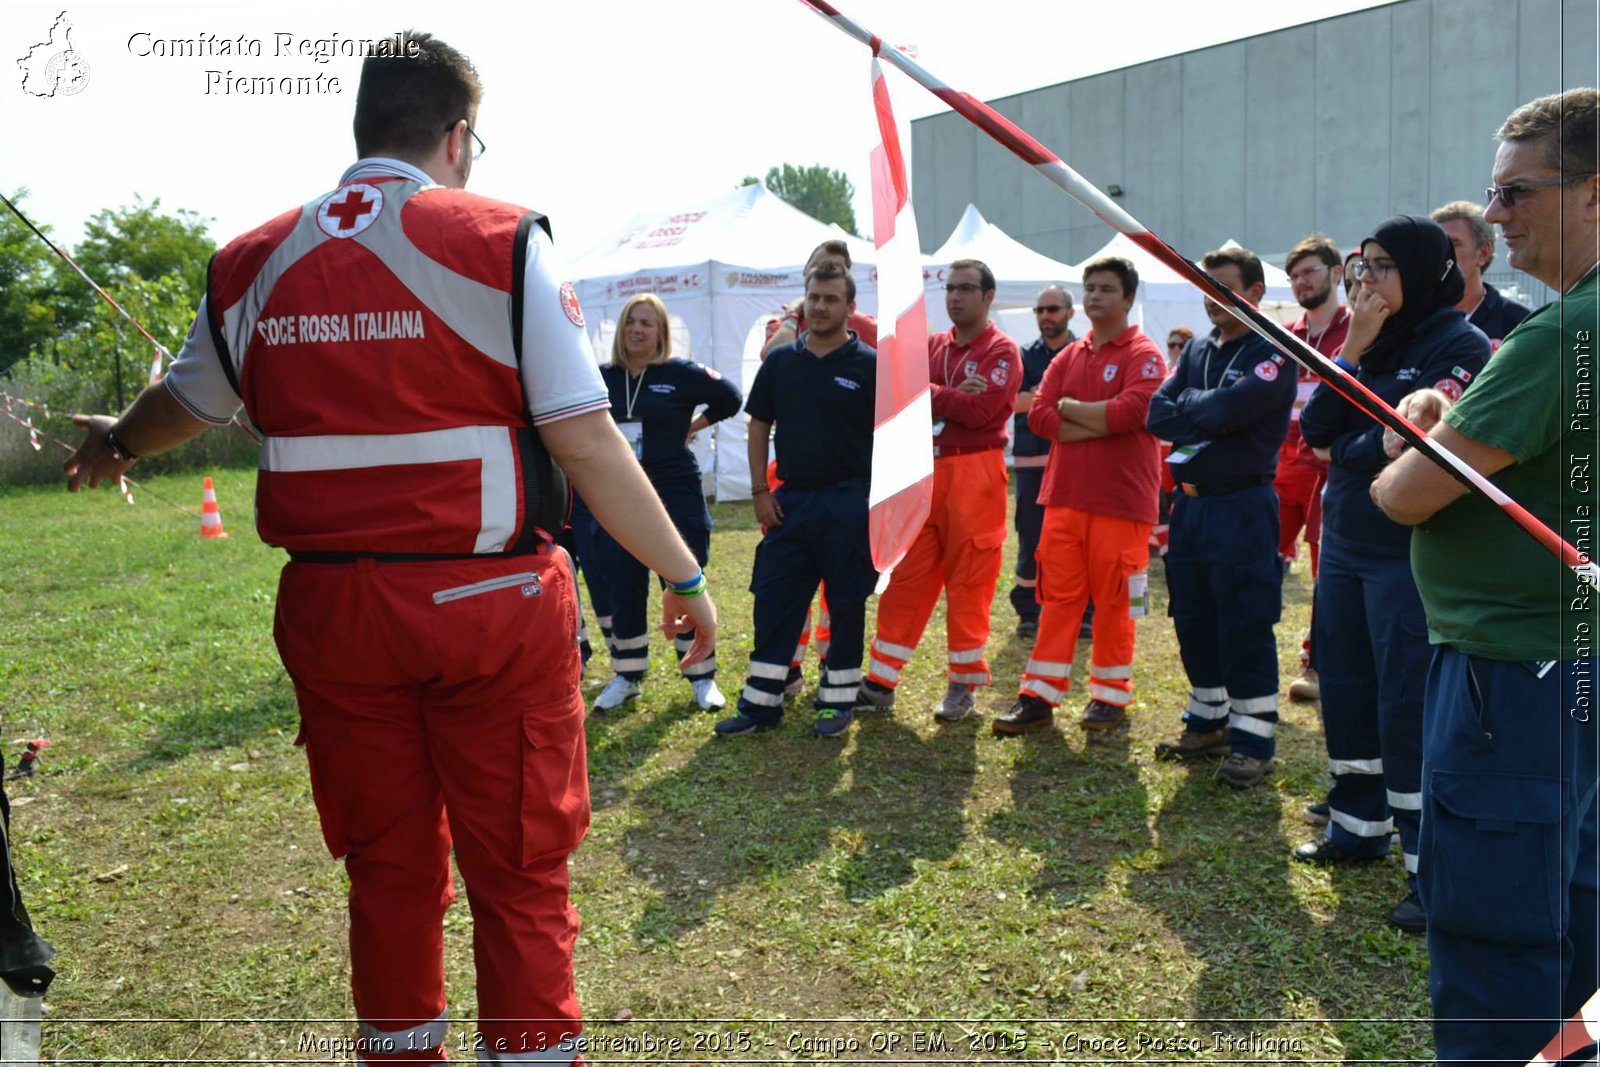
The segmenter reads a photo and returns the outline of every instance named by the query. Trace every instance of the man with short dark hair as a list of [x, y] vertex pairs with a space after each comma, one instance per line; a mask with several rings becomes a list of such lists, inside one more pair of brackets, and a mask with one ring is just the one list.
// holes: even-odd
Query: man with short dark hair
[[295, 690], [323, 839], [348, 867], [352, 988], [365, 1063], [443, 1061], [447, 1032], [442, 919], [453, 897], [451, 847], [473, 906], [479, 1035], [489, 1049], [540, 1049], [541, 1063], [572, 1062], [581, 1028], [571, 963], [579, 923], [568, 899], [568, 858], [588, 827], [589, 805], [572, 570], [548, 544], [564, 520], [568, 495], [552, 455], [619, 543], [668, 581], [667, 611], [688, 614], [699, 633], [685, 662], [702, 660], [714, 642], [715, 619], [700, 571], [615, 426], [571, 283], [564, 282], [541, 216], [464, 191], [477, 151], [478, 77], [465, 56], [429, 35], [407, 34], [412, 50], [367, 57], [356, 102], [357, 160], [333, 190], [241, 236], [216, 254], [193, 330], [165, 379], [145, 390], [123, 416], [75, 416], [88, 435], [66, 466], [70, 488], [116, 481], [137, 456], [165, 451], [245, 410], [264, 435], [257, 489], [257, 526], [263, 540], [290, 553], [279, 587], [275, 637]]
[[[1600, 875], [1596, 831], [1597, 744], [1595, 639], [1600, 627], [1597, 593], [1526, 533], [1510, 525], [1491, 500], [1466, 488], [1424, 456], [1408, 451], [1384, 470], [1371, 487], [1372, 500], [1394, 521], [1414, 526], [1410, 557], [1435, 651], [1425, 687], [1419, 889], [1426, 912], [1436, 1052], [1441, 1063], [1526, 1063], [1595, 990], [1600, 977]], [[1512, 265], [1562, 294], [1518, 325], [1452, 408], [1443, 393], [1416, 393], [1416, 407], [1401, 407], [1432, 437], [1579, 549], [1594, 555], [1596, 419], [1583, 384], [1593, 382], [1600, 315], [1600, 92], [1588, 87], [1534, 100], [1513, 112], [1501, 127], [1485, 219], [1501, 227]]]
[[1483, 209], [1475, 203], [1462, 200], [1443, 205], [1430, 215], [1450, 235], [1456, 254], [1456, 260], [1466, 282], [1466, 292], [1458, 307], [1468, 315], [1469, 322], [1483, 331], [1494, 347], [1519, 323], [1531, 313], [1528, 307], [1501, 295], [1496, 288], [1483, 280], [1483, 274], [1493, 262], [1495, 254], [1494, 228], [1485, 220]]
[[[793, 343], [807, 330], [803, 297], [781, 308], [777, 317], [768, 321], [766, 329], [766, 340], [760, 353], [763, 360], [775, 349]], [[818, 245], [808, 257], [803, 272], [803, 276], [808, 276], [825, 262], [833, 262], [849, 272], [853, 265], [848, 243], [842, 239], [828, 239]], [[877, 341], [877, 324], [874, 316], [853, 310], [846, 325], [869, 348], [875, 348]]]
[[1049, 726], [1068, 689], [1082, 615], [1091, 595], [1097, 604], [1087, 702], [1079, 724], [1086, 730], [1111, 730], [1123, 724], [1131, 697], [1135, 645], [1134, 596], [1142, 615], [1151, 528], [1156, 518], [1160, 477], [1158, 444], [1145, 428], [1150, 399], [1166, 373], [1157, 344], [1129, 321], [1139, 279], [1131, 261], [1108, 256], [1083, 267], [1083, 306], [1093, 328], [1088, 337], [1067, 346], [1052, 362], [1035, 396], [1028, 422], [1038, 435], [1053, 442], [1040, 499], [1045, 511], [1038, 551], [1042, 621], [1013, 706], [992, 725], [996, 735], [1013, 735]]
[[[1298, 417], [1320, 380], [1308, 367], [1298, 367], [1297, 394], [1289, 429], [1282, 447], [1274, 487], [1279, 497], [1280, 517], [1279, 551], [1286, 565], [1298, 555], [1296, 541], [1302, 529], [1309, 551], [1310, 572], [1314, 585], [1319, 561], [1320, 527], [1320, 495], [1328, 467], [1302, 440]], [[1311, 234], [1296, 245], [1287, 256], [1284, 264], [1297, 302], [1305, 314], [1287, 328], [1330, 359], [1339, 353], [1349, 329], [1350, 315], [1337, 296], [1342, 280], [1342, 261], [1339, 247], [1324, 234]], [[1301, 649], [1301, 675], [1288, 687], [1291, 700], [1314, 701], [1321, 697], [1317, 672], [1312, 662], [1310, 636], [1305, 637]]]
[[[1273, 628], [1281, 614], [1281, 567], [1277, 550], [1279, 517], [1272, 479], [1296, 394], [1295, 368], [1224, 306], [1207, 297], [1205, 310], [1214, 330], [1188, 344], [1177, 367], [1152, 398], [1147, 426], [1152, 434], [1175, 445], [1167, 461], [1178, 489], [1171, 514], [1167, 568], [1171, 613], [1191, 691], [1179, 739], [1156, 746], [1158, 758], [1185, 759], [1228, 753], [1217, 775], [1239, 790], [1258, 784], [1274, 761], [1278, 698], [1277, 648]], [[1232, 248], [1208, 253], [1201, 263], [1215, 280], [1255, 304], [1266, 290], [1261, 260], [1247, 250]]]
[[895, 688], [943, 591], [946, 599], [947, 691], [933, 711], [937, 722], [957, 722], [973, 712], [975, 688], [992, 681], [984, 651], [990, 632], [990, 608], [1001, 568], [1006, 529], [1006, 474], [1003, 457], [1007, 425], [1021, 379], [1019, 347], [988, 318], [995, 295], [995, 278], [988, 265], [976, 260], [957, 260], [949, 268], [944, 292], [952, 329], [928, 339], [934, 445], [934, 484], [930, 513], [916, 540], [898, 565], [879, 602], [868, 676], [858, 695], [857, 710], [886, 711], [893, 709]]
[[1035, 559], [1045, 509], [1038, 498], [1052, 443], [1033, 433], [1026, 425], [1034, 394], [1053, 358], [1077, 337], [1067, 326], [1074, 313], [1071, 294], [1063, 285], [1051, 284], [1040, 290], [1033, 310], [1041, 336], [1021, 349], [1022, 381], [1016, 398], [1013, 425], [1013, 484], [1015, 500], [1014, 527], [1019, 537], [1015, 569], [1015, 581], [1008, 598], [1018, 616], [1017, 637], [1032, 641], [1038, 633], [1041, 605], [1037, 595], [1037, 565]]
[[[736, 714], [716, 724], [717, 736], [736, 737], [776, 728], [782, 721], [786, 679], [807, 612], [820, 582], [825, 582], [833, 629], [815, 702], [814, 734], [837, 738], [849, 727], [861, 675], [866, 601], [878, 581], [869, 553], [868, 509], [876, 388], [876, 353], [845, 326], [855, 307], [855, 283], [846, 269], [826, 264], [808, 275], [804, 310], [810, 327], [797, 342], [772, 350], [750, 387], [745, 411], [750, 415], [748, 449], [755, 516], [766, 532], [758, 545], [750, 588], [754, 598], [755, 635], [747, 679]], [[782, 484], [776, 490], [766, 484], [768, 447], [776, 426], [776, 473]]]

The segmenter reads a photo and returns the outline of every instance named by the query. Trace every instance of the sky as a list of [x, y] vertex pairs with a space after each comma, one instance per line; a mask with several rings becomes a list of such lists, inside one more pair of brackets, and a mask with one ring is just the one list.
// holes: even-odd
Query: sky
[[[795, 0], [589, 0], [521, 5], [386, 3], [372, 14], [352, 4], [306, 7], [221, 1], [170, 5], [10, 6], [4, 18], [6, 76], [0, 79], [0, 191], [28, 188], [23, 210], [70, 248], [93, 213], [143, 199], [200, 213], [219, 243], [331, 187], [354, 156], [350, 130], [360, 60], [339, 55], [318, 59], [317, 49], [408, 27], [432, 32], [472, 57], [486, 89], [476, 129], [487, 148], [472, 174], [470, 189], [542, 211], [552, 219], [558, 246], [569, 259], [623, 228], [635, 213], [667, 210], [714, 197], [782, 162], [842, 169], [856, 186], [858, 226], [870, 223], [867, 158], [878, 136], [871, 109], [868, 51]], [[1245, 0], [1224, 6], [1145, 0], [1076, 4], [1030, 0], [835, 0], [837, 7], [891, 44], [914, 47], [919, 63], [950, 85], [988, 99], [1387, 2], [1383, 0]], [[64, 10], [81, 73], [78, 92], [42, 97], [25, 92], [20, 57], [48, 60], [62, 42], [50, 36]], [[897, 71], [889, 72], [899, 122], [945, 110], [938, 100]], [[272, 96], [244, 95], [230, 78], [306, 79], [314, 89], [322, 91]], [[216, 54], [222, 43], [242, 40], [261, 54]]]

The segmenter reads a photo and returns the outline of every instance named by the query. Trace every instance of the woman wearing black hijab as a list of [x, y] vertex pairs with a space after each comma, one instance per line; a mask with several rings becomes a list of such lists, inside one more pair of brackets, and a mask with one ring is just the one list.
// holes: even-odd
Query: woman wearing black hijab
[[[1424, 930], [1426, 919], [1415, 890], [1420, 806], [1423, 685], [1430, 653], [1425, 615], [1410, 571], [1410, 528], [1389, 521], [1369, 499], [1369, 485], [1388, 462], [1381, 426], [1323, 383], [1302, 410], [1303, 439], [1331, 464], [1322, 502], [1322, 552], [1312, 617], [1325, 739], [1335, 783], [1328, 796], [1330, 819], [1325, 838], [1295, 848], [1296, 860], [1337, 865], [1381, 859], [1388, 853], [1391, 825], [1399, 830], [1410, 892], [1388, 917], [1391, 924], [1410, 931]], [[1365, 385], [1392, 406], [1419, 390], [1435, 390], [1439, 406], [1455, 401], [1490, 357], [1490, 343], [1455, 307], [1465, 289], [1449, 237], [1441, 227], [1426, 217], [1398, 216], [1384, 222], [1363, 242], [1361, 256], [1349, 265], [1359, 283], [1352, 299], [1352, 324], [1339, 360]]]

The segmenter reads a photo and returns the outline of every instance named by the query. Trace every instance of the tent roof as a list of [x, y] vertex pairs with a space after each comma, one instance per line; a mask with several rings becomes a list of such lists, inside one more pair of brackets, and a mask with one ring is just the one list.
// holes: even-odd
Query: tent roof
[[795, 208], [757, 182], [715, 197], [662, 210], [635, 215], [624, 227], [580, 256], [568, 266], [574, 280], [607, 277], [702, 264], [717, 263], [764, 268], [798, 266], [821, 241], [841, 237], [848, 243], [855, 262], [874, 263], [875, 251], [871, 243], [846, 235]]
[[1126, 259], [1133, 263], [1138, 275], [1141, 289], [1147, 285], [1192, 285], [1190, 281], [1145, 250], [1121, 232], [1115, 234], [1109, 242], [1084, 260], [1085, 264], [1099, 258], [1113, 256]]
[[930, 263], [944, 265], [958, 259], [975, 258], [987, 264], [999, 280], [1019, 283], [1081, 282], [1081, 272], [1076, 268], [1053, 259], [1024, 245], [984, 218], [975, 205], [970, 203], [949, 237], [938, 250], [926, 257]]

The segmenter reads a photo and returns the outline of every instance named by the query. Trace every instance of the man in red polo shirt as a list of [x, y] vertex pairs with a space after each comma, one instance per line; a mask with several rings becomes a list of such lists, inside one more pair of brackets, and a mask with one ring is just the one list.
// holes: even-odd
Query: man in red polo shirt
[[1132, 689], [1131, 675], [1136, 635], [1132, 606], [1142, 611], [1150, 532], [1157, 518], [1160, 460], [1157, 440], [1144, 429], [1150, 400], [1166, 374], [1158, 344], [1128, 321], [1139, 281], [1132, 262], [1107, 256], [1084, 267], [1083, 310], [1093, 326], [1089, 336], [1070, 344], [1053, 360], [1037, 390], [1029, 415], [1029, 428], [1053, 443], [1039, 499], [1046, 509], [1038, 550], [1038, 595], [1042, 608], [1039, 634], [1023, 674], [1018, 700], [992, 724], [996, 735], [1013, 735], [1049, 726], [1068, 689], [1081, 619], [1090, 596], [1096, 604], [1088, 701], [1079, 724], [1085, 729], [1108, 730], [1123, 724]]
[[933, 499], [928, 519], [880, 599], [868, 677], [858, 693], [858, 711], [891, 711], [900, 674], [922, 635], [942, 589], [945, 593], [949, 686], [933, 713], [940, 722], [958, 722], [973, 711], [973, 688], [991, 681], [984, 650], [990, 631], [990, 608], [1001, 568], [1006, 529], [1007, 478], [1002, 449], [1023, 373], [1018, 346], [988, 319], [995, 292], [994, 274], [977, 259], [952, 262], [944, 289], [952, 329], [929, 339], [929, 360], [935, 460]]
[[[1317, 574], [1320, 535], [1320, 499], [1328, 465], [1316, 457], [1302, 439], [1299, 426], [1300, 412], [1320, 379], [1303, 365], [1299, 371], [1296, 400], [1280, 455], [1274, 486], [1280, 501], [1280, 554], [1287, 563], [1297, 556], [1296, 540], [1303, 528], [1308, 549], [1313, 585]], [[1350, 326], [1350, 314], [1337, 297], [1343, 274], [1341, 252], [1332, 239], [1322, 234], [1311, 234], [1291, 249], [1284, 264], [1296, 299], [1306, 314], [1288, 329], [1330, 359], [1339, 354]], [[1301, 647], [1301, 675], [1289, 686], [1289, 697], [1297, 701], [1317, 701], [1320, 697], [1320, 682], [1311, 661], [1309, 629]]]

